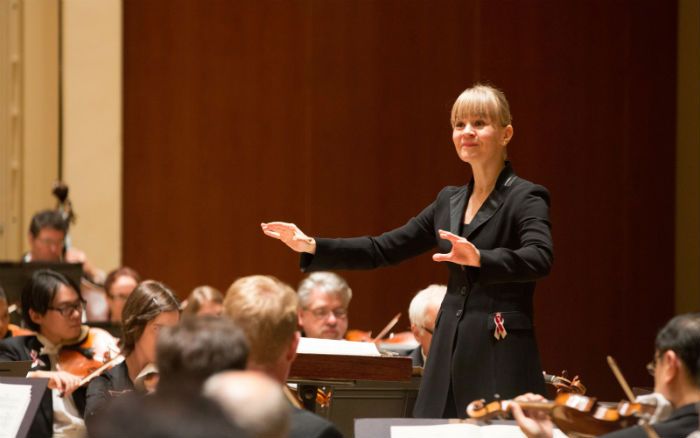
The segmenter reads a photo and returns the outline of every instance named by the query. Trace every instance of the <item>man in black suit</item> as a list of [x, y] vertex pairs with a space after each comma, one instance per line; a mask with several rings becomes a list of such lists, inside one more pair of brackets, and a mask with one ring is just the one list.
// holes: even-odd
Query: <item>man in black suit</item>
[[77, 287], [61, 274], [47, 270], [39, 270], [34, 273], [31, 280], [24, 288], [21, 296], [23, 317], [29, 328], [35, 331], [36, 335], [11, 337], [0, 342], [0, 361], [10, 361], [33, 360], [32, 366], [27, 377], [34, 378], [47, 378], [49, 390], [45, 393], [31, 427], [28, 436], [33, 438], [50, 437], [57, 432], [67, 437], [79, 437], [85, 435], [85, 427], [82, 415], [85, 404], [85, 387], [79, 387], [80, 377], [57, 369], [60, 354], [63, 349], [76, 348], [88, 334], [88, 327], [81, 324], [83, 302]]
[[[675, 409], [668, 418], [653, 425], [653, 433], [640, 426], [635, 426], [604, 435], [607, 438], [642, 438], [651, 437], [654, 432], [661, 438], [684, 438], [698, 429], [698, 413], [695, 406], [700, 402], [700, 313], [677, 315], [661, 329], [656, 337], [654, 359], [647, 366], [648, 371], [654, 376], [655, 386], [654, 391], [667, 399]], [[521, 429], [530, 438], [548, 438], [552, 436], [552, 423], [547, 416], [536, 412], [525, 412], [517, 405], [512, 405], [513, 414]], [[515, 400], [532, 401], [542, 401], [542, 397], [531, 394], [527, 394]]]
[[436, 318], [441, 304], [447, 291], [447, 286], [433, 284], [415, 294], [409, 306], [409, 317], [411, 324], [411, 331], [420, 345], [410, 352], [410, 356], [413, 362], [413, 366], [423, 367], [427, 359], [435, 326]]
[[[249, 341], [250, 351], [248, 363], [248, 369], [262, 372], [275, 380], [281, 385], [285, 385], [292, 363], [296, 356], [296, 351], [300, 336], [297, 313], [298, 303], [297, 295], [291, 287], [272, 276], [257, 276], [242, 277], [231, 285], [224, 300], [224, 313], [243, 329]], [[289, 438], [333, 438], [342, 436], [332, 423], [306, 410], [291, 407], [290, 431]]]

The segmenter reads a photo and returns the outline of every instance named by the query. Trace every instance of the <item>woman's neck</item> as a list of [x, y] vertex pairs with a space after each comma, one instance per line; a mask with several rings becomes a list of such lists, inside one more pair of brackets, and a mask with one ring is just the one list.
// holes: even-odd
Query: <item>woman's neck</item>
[[476, 164], [472, 165], [472, 171], [474, 182], [473, 194], [482, 195], [487, 195], [491, 193], [501, 172], [505, 166], [505, 162], [501, 160], [493, 162]]
[[143, 368], [148, 364], [148, 360], [141, 354], [136, 350], [127, 356], [125, 360], [128, 370], [129, 377], [132, 382], [135, 382], [136, 378]]

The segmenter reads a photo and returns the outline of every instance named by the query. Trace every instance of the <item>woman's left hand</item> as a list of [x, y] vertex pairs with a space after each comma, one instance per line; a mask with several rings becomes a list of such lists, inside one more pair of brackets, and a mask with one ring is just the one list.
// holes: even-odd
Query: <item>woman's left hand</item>
[[465, 238], [443, 230], [439, 230], [439, 234], [440, 238], [450, 241], [452, 245], [451, 251], [447, 254], [437, 253], [432, 256], [433, 260], [439, 262], [451, 262], [456, 264], [476, 267], [480, 267], [480, 254], [478, 249], [470, 242]]

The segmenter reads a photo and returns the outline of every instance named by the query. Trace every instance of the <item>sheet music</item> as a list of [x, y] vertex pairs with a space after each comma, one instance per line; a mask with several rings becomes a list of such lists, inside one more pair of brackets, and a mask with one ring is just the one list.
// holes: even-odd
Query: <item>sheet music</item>
[[0, 438], [13, 438], [17, 436], [21, 424], [30, 402], [31, 398], [31, 385], [14, 384], [4, 384], [0, 383]]
[[[524, 438], [525, 436], [517, 425], [486, 425], [482, 426], [464, 423], [457, 424], [449, 424], [422, 426], [391, 426], [391, 438], [478, 438], [482, 437], [495, 438]], [[554, 438], [566, 438], [566, 435], [558, 429], [554, 429]]]
[[341, 340], [336, 340], [322, 339], [302, 337], [297, 348], [297, 353], [312, 354], [325, 354], [340, 355], [363, 356], [381, 356], [375, 344], [370, 342], [356, 342]]

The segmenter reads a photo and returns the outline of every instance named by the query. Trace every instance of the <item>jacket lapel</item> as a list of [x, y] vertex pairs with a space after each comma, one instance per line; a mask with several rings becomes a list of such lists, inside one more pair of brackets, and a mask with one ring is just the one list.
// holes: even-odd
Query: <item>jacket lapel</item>
[[467, 186], [462, 187], [450, 197], [450, 232], [457, 235], [460, 235], [461, 226], [464, 216], [466, 201], [471, 193], [472, 183]]
[[491, 218], [504, 202], [505, 196], [516, 178], [517, 178], [509, 162], [507, 162], [500, 174], [493, 191], [486, 200], [477, 213], [470, 224], [469, 228], [469, 232], [466, 236], [467, 239], [480, 227]]

